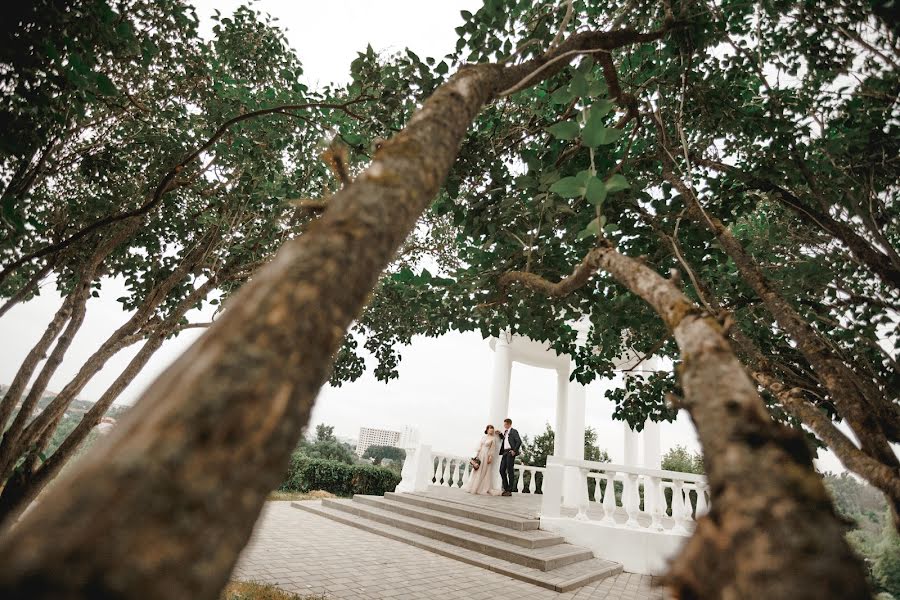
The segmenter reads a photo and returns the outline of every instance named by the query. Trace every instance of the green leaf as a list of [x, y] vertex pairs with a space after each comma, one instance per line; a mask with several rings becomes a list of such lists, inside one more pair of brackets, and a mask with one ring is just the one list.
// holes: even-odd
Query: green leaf
[[592, 220], [582, 231], [578, 233], [577, 237], [579, 240], [584, 239], [591, 236], [599, 236], [601, 227], [600, 219], [603, 217], [599, 217]]
[[567, 87], [561, 87], [552, 93], [550, 99], [552, 103], [559, 104], [568, 104], [574, 97], [574, 93], [573, 95]]
[[546, 128], [555, 138], [563, 140], [573, 140], [578, 134], [578, 124], [573, 121], [564, 121]]
[[568, 198], [579, 197], [585, 193], [585, 185], [575, 177], [564, 177], [549, 187], [551, 191], [564, 198]]
[[606, 128], [604, 124], [604, 116], [600, 111], [596, 112], [592, 109], [582, 131], [582, 140], [585, 145], [591, 147], [595, 147], [603, 144], [604, 137]]
[[111, 96], [115, 95], [117, 93], [117, 89], [113, 82], [106, 74], [101, 73], [96, 76], [96, 82], [98, 90], [102, 95]]
[[605, 183], [607, 193], [614, 193], [629, 188], [630, 184], [626, 178], [620, 174], [613, 174]]
[[580, 73], [576, 73], [572, 79], [569, 86], [569, 90], [573, 97], [584, 96], [588, 94], [588, 84], [584, 75]]
[[585, 144], [592, 147], [611, 144], [620, 138], [625, 132], [621, 129], [604, 127], [602, 124], [599, 125], [590, 118], [585, 127], [585, 131], [582, 136]]
[[443, 61], [439, 62], [435, 68], [435, 69], [437, 73], [443, 75], [447, 73], [449, 69], [448, 65]]
[[590, 108], [591, 112], [591, 115], [598, 114], [601, 116], [606, 116], [615, 106], [615, 102], [609, 99], [602, 99], [593, 103]]
[[592, 97], [597, 97], [605, 95], [607, 93], [608, 89], [607, 85], [604, 79], [600, 78], [601, 79], [593, 79], [589, 81], [588, 88], [588, 95]]
[[461, 10], [460, 13], [464, 21], [468, 21], [472, 19], [472, 15], [473, 16], [471, 12], [466, 10]]
[[588, 201], [595, 206], [602, 205], [607, 195], [608, 189], [600, 179], [594, 176], [589, 179], [586, 186], [586, 192], [585, 196]]

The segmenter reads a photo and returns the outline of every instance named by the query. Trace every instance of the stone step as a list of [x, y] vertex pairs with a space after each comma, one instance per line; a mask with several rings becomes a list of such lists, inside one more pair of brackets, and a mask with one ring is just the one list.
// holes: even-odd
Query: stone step
[[565, 539], [561, 536], [540, 530], [533, 530], [521, 531], [493, 525], [472, 518], [457, 516], [435, 510], [429, 509], [379, 496], [355, 495], [353, 501], [401, 515], [479, 535], [529, 549], [543, 548], [564, 543]]
[[442, 541], [377, 522], [362, 516], [328, 507], [317, 501], [293, 502], [294, 507], [352, 527], [408, 544], [434, 553], [547, 589], [562, 593], [574, 590], [607, 577], [614, 576], [622, 572], [622, 566], [614, 562], [593, 558], [564, 566], [548, 571], [539, 570]]
[[405, 503], [452, 515], [480, 521], [501, 527], [521, 531], [538, 530], [540, 523], [539, 519], [527, 518], [490, 510], [477, 509], [469, 505], [451, 501], [440, 500], [419, 495], [388, 492], [384, 497], [391, 500]]
[[469, 533], [450, 527], [400, 515], [390, 511], [363, 505], [351, 500], [336, 500], [326, 499], [321, 502], [324, 507], [353, 514], [415, 534], [434, 539], [538, 570], [547, 571], [593, 558], [593, 554], [590, 550], [564, 543], [544, 548], [528, 549], [502, 542], [487, 536]]

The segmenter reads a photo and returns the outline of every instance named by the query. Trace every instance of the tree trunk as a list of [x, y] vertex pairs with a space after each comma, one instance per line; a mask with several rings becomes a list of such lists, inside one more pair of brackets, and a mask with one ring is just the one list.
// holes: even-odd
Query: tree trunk
[[466, 66], [435, 91], [402, 131], [383, 145], [366, 171], [332, 198], [325, 212], [302, 236], [288, 243], [230, 302], [221, 319], [148, 389], [123, 422], [59, 482], [61, 492], [40, 503], [0, 539], [0, 596], [34, 600], [96, 597], [216, 599], [249, 536], [267, 494], [278, 485], [348, 326], [360, 312], [379, 276], [440, 188], [470, 124], [485, 102], [530, 74], [532, 85], [564, 68], [565, 60], [550, 60], [586, 49], [609, 51], [622, 46], [661, 38], [663, 31], [643, 35], [629, 29], [610, 32], [575, 34], [543, 57], [510, 67], [488, 64]]
[[[12, 476], [0, 492], [0, 523], [14, 523], [31, 501], [35, 499], [49, 482], [53, 480], [76, 453], [84, 441], [101, 420], [115, 401], [146, 365], [187, 312], [192, 308], [216, 286], [218, 279], [211, 277], [182, 301], [168, 318], [158, 325], [135, 356], [104, 393], [85, 414], [81, 420], [56, 451], [38, 467], [34, 450], [25, 460], [33, 462]], [[45, 432], [38, 444], [52, 438], [52, 433], [59, 424], [56, 420]]]
[[5, 424], [37, 366], [61, 328], [68, 322], [67, 326], [30, 390], [10, 428], [5, 431], [0, 446], [0, 481], [4, 481], [10, 471], [9, 462], [10, 452], [17, 444], [20, 436], [31, 416], [32, 411], [45, 391], [50, 379], [61, 362], [83, 321], [90, 292], [90, 286], [102, 262], [117, 246], [134, 232], [140, 224], [140, 219], [127, 222], [123, 222], [115, 232], [101, 242], [83, 268], [78, 285], [57, 313], [44, 335], [27, 356], [0, 406], [0, 423]]
[[5, 430], [7, 422], [14, 411], [39, 363], [44, 358], [49, 347], [69, 320], [77, 291], [73, 291], [63, 302], [40, 339], [29, 352], [17, 372], [0, 405], [0, 430]]
[[677, 341], [683, 361], [679, 373], [685, 405], [699, 433], [712, 496], [710, 513], [698, 520], [696, 531], [663, 579], [679, 599], [752, 598], [806, 600], [871, 598], [863, 568], [843, 537], [845, 531], [832, 507], [820, 477], [814, 472], [811, 456], [801, 433], [774, 423], [756, 389], [725, 339], [719, 322], [702, 312], [673, 284], [642, 263], [624, 256], [608, 245], [591, 251], [571, 276], [556, 284], [537, 280], [530, 273], [505, 273], [504, 284], [520, 283], [546, 293], [565, 286], [568, 279], [584, 278], [584, 273], [604, 269], [620, 283], [647, 302], [661, 316]]
[[174, 271], [152, 289], [136, 312], [101, 344], [100, 348], [90, 356], [72, 380], [67, 383], [60, 392], [39, 415], [6, 444], [6, 438], [0, 446], [0, 481], [8, 477], [20, 457], [26, 454], [34, 443], [64, 415], [65, 411], [71, 403], [97, 373], [105, 366], [106, 362], [129, 344], [129, 337], [140, 329], [158, 306], [164, 301], [168, 293], [192, 271], [203, 258], [216, 241], [216, 230], [212, 230], [195, 248], [190, 251]]
[[81, 281], [72, 299], [72, 313], [65, 329], [58, 339], [54, 348], [31, 387], [10, 427], [4, 432], [0, 446], [0, 482], [5, 481], [12, 472], [18, 459], [22, 454], [20, 449], [28, 446], [20, 443], [33, 411], [46, 389], [50, 379], [57, 369], [83, 322], [93, 276], [88, 276]]

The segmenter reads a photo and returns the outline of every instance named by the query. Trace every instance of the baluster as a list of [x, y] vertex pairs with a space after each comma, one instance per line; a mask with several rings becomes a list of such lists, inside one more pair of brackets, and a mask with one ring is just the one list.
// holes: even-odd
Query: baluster
[[687, 533], [685, 514], [686, 510], [684, 496], [684, 482], [680, 480], [673, 480], [673, 496], [672, 511], [675, 524], [673, 531], [680, 533]]
[[582, 490], [578, 500], [577, 511], [576, 520], [588, 520], [587, 510], [589, 502], [588, 483], [588, 469], [584, 468], [580, 468], [581, 479], [582, 483]]
[[450, 464], [450, 459], [446, 457], [442, 457], [443, 461], [443, 466], [440, 483], [442, 485], [448, 485], [448, 472]]
[[461, 465], [459, 459], [453, 459], [451, 463], [450, 478], [450, 487], [458, 487], [457, 480], [459, 472]]
[[707, 485], [703, 483], [697, 483], [697, 504], [695, 514], [695, 518], [699, 519], [702, 516], [708, 512], [709, 508], [706, 496]]
[[615, 488], [614, 484], [616, 472], [611, 470], [605, 472], [606, 478], [606, 487], [603, 499], [604, 516], [602, 520], [604, 523], [615, 524], [614, 514], [616, 509]]
[[639, 510], [638, 474], [627, 473], [628, 480], [628, 484], [625, 488], [624, 492], [627, 496], [623, 498], [623, 502], [628, 518], [625, 525], [630, 528], [636, 528], [640, 526], [637, 517]]
[[526, 470], [524, 466], [516, 468], [517, 479], [516, 488], [518, 493], [522, 493], [524, 488], [524, 483], [525, 477], [524, 477]]
[[440, 481], [438, 476], [441, 465], [441, 457], [435, 457], [434, 464], [434, 470], [432, 474], [431, 481], [430, 483], [434, 485], [440, 485]]
[[464, 467], [462, 477], [462, 485], [466, 484], [471, 476], [471, 470], [472, 472], [471, 466], [467, 459], [464, 463]]
[[651, 518], [650, 529], [657, 531], [662, 531], [663, 527], [661, 519], [661, 505], [664, 505], [664, 495], [663, 502], [660, 502], [660, 477], [649, 476], [645, 481], [644, 495], [645, 511], [649, 513]]
[[684, 485], [685, 511], [684, 517], [686, 522], [694, 520], [693, 514], [694, 514], [696, 507], [695, 502], [691, 500], [691, 491], [694, 491], [697, 496], [699, 502], [699, 494], [697, 486], [693, 483], [685, 482]]

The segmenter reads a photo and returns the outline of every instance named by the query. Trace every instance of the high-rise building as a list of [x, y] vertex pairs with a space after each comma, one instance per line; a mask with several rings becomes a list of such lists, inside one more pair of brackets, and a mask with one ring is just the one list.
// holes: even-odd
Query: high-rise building
[[364, 427], [361, 427], [357, 444], [356, 453], [361, 458], [369, 446], [398, 446], [401, 437], [401, 433], [397, 431]]

